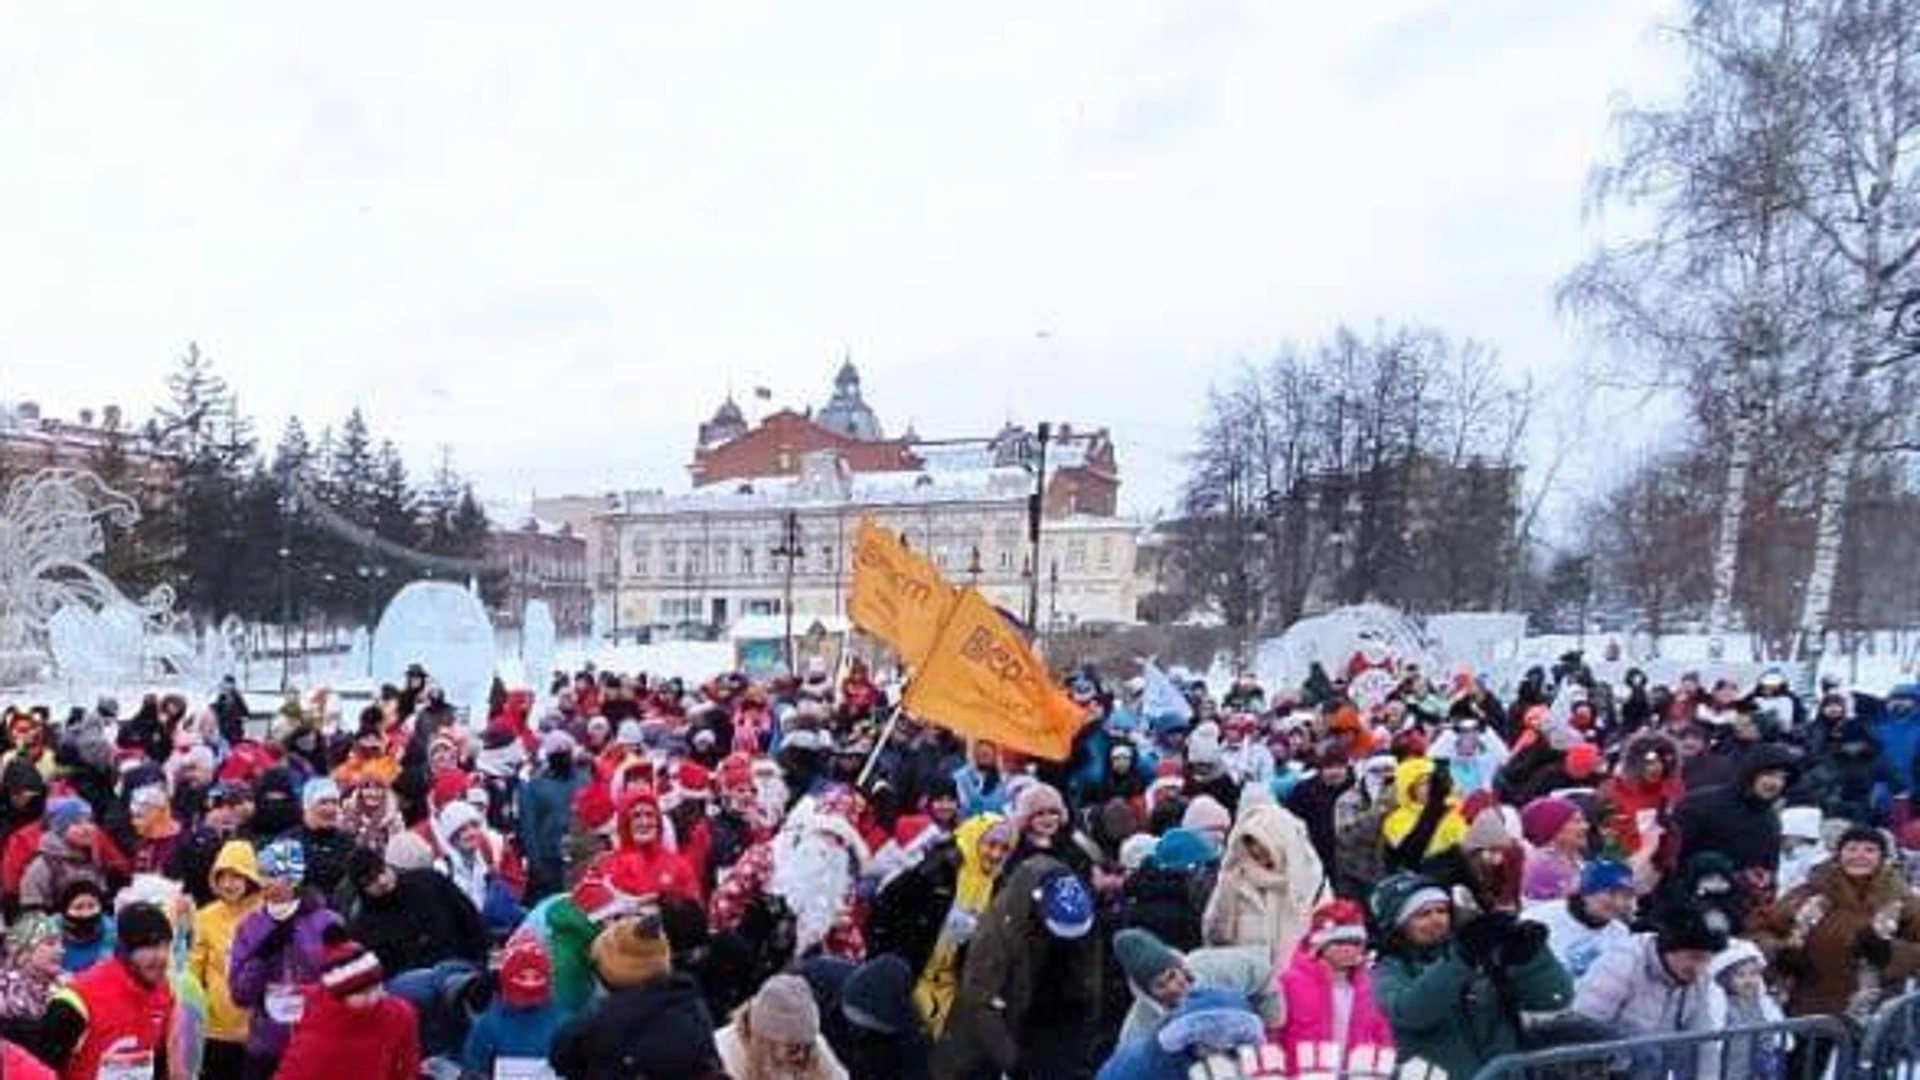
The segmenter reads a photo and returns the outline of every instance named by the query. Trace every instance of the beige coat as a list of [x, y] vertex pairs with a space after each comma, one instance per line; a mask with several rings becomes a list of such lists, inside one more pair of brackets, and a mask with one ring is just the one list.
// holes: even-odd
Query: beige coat
[[[1291, 961], [1292, 951], [1307, 930], [1314, 907], [1328, 895], [1325, 872], [1303, 822], [1284, 807], [1273, 803], [1257, 803], [1244, 810], [1229, 836], [1221, 870], [1203, 916], [1203, 938], [1209, 946], [1263, 947], [1271, 952], [1277, 970]], [[1272, 863], [1270, 868], [1257, 864], [1247, 849], [1256, 844]]]

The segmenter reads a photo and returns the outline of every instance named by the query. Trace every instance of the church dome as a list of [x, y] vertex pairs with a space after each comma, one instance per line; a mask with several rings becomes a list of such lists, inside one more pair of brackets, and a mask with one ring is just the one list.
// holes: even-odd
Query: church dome
[[718, 408], [711, 419], [699, 427], [698, 438], [699, 445], [704, 448], [728, 442], [745, 434], [748, 429], [744, 414], [729, 394]]

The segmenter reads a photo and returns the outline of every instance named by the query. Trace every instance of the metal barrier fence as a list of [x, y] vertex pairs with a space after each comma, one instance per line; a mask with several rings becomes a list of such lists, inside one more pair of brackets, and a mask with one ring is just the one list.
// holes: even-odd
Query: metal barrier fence
[[1858, 1059], [1861, 1078], [1912, 1080], [1920, 1075], [1920, 991], [1906, 993], [1883, 1004], [1873, 1016], [1861, 1041]]
[[[1830, 1016], [1799, 1017], [1775, 1024], [1735, 1027], [1718, 1031], [1666, 1034], [1565, 1046], [1500, 1056], [1482, 1068], [1473, 1080], [1742, 1080], [1753, 1076], [1786, 1080], [1848, 1080], [1854, 1075], [1855, 1043], [1852, 1030], [1842, 1021]], [[1920, 1012], [1905, 1010], [1899, 1015], [1920, 1017]]]

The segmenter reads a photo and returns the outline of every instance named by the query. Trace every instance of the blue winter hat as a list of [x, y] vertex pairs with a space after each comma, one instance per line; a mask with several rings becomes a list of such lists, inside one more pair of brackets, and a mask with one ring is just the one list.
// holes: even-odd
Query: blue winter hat
[[1092, 897], [1085, 884], [1073, 873], [1060, 873], [1051, 878], [1042, 886], [1040, 900], [1044, 923], [1049, 932], [1059, 938], [1073, 940], [1085, 936], [1094, 924], [1094, 914]]
[[898, 1035], [914, 1029], [919, 1022], [911, 1003], [914, 974], [906, 961], [890, 953], [870, 959], [852, 972], [842, 987], [840, 997], [841, 1012], [854, 1027], [887, 1035]]
[[44, 828], [47, 833], [58, 835], [77, 824], [91, 820], [93, 816], [90, 806], [82, 799], [70, 795], [49, 800], [44, 813]]
[[302, 885], [306, 876], [306, 859], [303, 845], [296, 839], [283, 837], [268, 844], [257, 853], [257, 865], [262, 880], [295, 886]]
[[1599, 859], [1588, 863], [1581, 871], [1578, 887], [1579, 894], [1585, 896], [1614, 891], [1630, 891], [1633, 887], [1633, 877], [1631, 869], [1624, 863], [1615, 860]]
[[1194, 870], [1210, 865], [1216, 861], [1217, 853], [1208, 839], [1195, 830], [1176, 828], [1170, 830], [1160, 838], [1148, 860], [1148, 864], [1154, 868], [1181, 872]]
[[1159, 1045], [1165, 1053], [1189, 1055], [1196, 1051], [1227, 1051], [1242, 1046], [1258, 1045], [1264, 1038], [1263, 1021], [1250, 1009], [1246, 996], [1225, 990], [1201, 987], [1191, 991], [1184, 1002], [1161, 1027], [1155, 1036]]

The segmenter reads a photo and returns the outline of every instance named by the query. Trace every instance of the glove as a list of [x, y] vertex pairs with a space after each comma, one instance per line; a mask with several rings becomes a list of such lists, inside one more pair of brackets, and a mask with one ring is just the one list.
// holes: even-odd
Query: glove
[[1810, 978], [1813, 974], [1813, 964], [1803, 949], [1789, 947], [1779, 952], [1774, 959], [1772, 967], [1784, 978], [1799, 980]]
[[1854, 956], [1875, 968], [1885, 968], [1892, 960], [1892, 947], [1890, 942], [1869, 927], [1863, 927], [1856, 935], [1854, 941]]
[[1544, 924], [1526, 921], [1518, 921], [1503, 939], [1500, 947], [1499, 964], [1506, 967], [1522, 967], [1534, 960], [1546, 946], [1549, 932]]
[[1515, 916], [1505, 912], [1491, 912], [1466, 924], [1456, 935], [1457, 948], [1464, 962], [1473, 968], [1489, 967], [1496, 958], [1503, 939], [1514, 931]]

